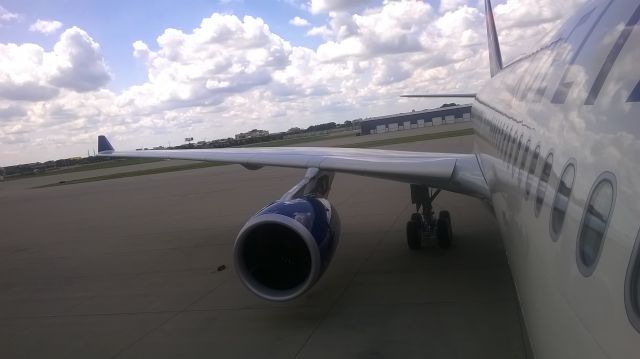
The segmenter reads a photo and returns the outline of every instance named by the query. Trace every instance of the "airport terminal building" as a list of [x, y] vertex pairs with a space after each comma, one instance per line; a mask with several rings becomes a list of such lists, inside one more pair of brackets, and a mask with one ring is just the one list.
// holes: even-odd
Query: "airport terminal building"
[[361, 122], [361, 134], [365, 135], [389, 132], [447, 124], [470, 121], [471, 105], [461, 105], [403, 113], [370, 118]]

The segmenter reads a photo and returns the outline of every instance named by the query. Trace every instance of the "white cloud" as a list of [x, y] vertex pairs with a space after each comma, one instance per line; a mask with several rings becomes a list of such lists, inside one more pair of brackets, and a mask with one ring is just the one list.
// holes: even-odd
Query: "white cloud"
[[507, 0], [505, 3], [494, 6], [494, 13], [502, 50], [503, 57], [510, 59], [520, 56], [531, 50], [531, 46], [536, 43], [531, 40], [535, 38], [538, 40], [545, 34], [554, 29], [564, 17], [572, 13], [577, 7], [586, 2], [586, 0], [577, 0], [555, 1], [548, 0], [543, 3], [537, 0]]
[[333, 31], [326, 26], [324, 24], [323, 26], [313, 27], [307, 31], [306, 35], [309, 36], [320, 36], [324, 38], [328, 38], [332, 37], [333, 33]]
[[332, 13], [331, 27], [335, 40], [331, 40], [319, 46], [317, 51], [322, 61], [337, 61], [342, 59], [346, 56], [369, 57], [395, 53], [414, 52], [425, 49], [420, 42], [421, 34], [426, 34], [428, 26], [433, 17], [433, 11], [428, 3], [404, 1], [387, 3], [383, 7], [371, 10], [362, 15], [352, 15], [347, 17]]
[[289, 24], [300, 27], [306, 27], [311, 25], [308, 20], [305, 19], [297, 16], [295, 16], [295, 17], [290, 20], [289, 19]]
[[30, 43], [19, 45], [10, 43], [8, 44], [0, 44], [0, 99], [5, 99], [15, 101], [42, 101], [50, 99], [54, 97], [58, 94], [59, 90], [48, 84], [48, 67], [45, 63], [47, 54], [40, 46]]
[[446, 13], [444, 12], [455, 10], [463, 6], [467, 6], [467, 1], [465, 0], [440, 0], [440, 4], [439, 11], [442, 13]]
[[63, 25], [61, 22], [54, 20], [43, 20], [39, 19], [29, 27], [29, 31], [43, 33], [41, 34], [50, 35], [58, 31]]
[[372, 2], [372, 0], [310, 0], [309, 7], [311, 12], [315, 14], [319, 13], [341, 11], [349, 10]]
[[74, 90], [80, 92], [93, 91], [107, 84], [111, 78], [106, 65], [101, 54], [100, 45], [93, 40], [85, 31], [76, 27], [73, 27], [64, 31], [60, 37], [60, 41], [55, 44], [53, 54], [51, 54], [55, 59], [55, 63], [50, 79], [50, 83], [55, 86]]
[[0, 5], [0, 27], [3, 22], [8, 22], [20, 19], [20, 15], [16, 13], [13, 13], [9, 11]]
[[[0, 142], [7, 147], [0, 155], [0, 164], [50, 159], [36, 157], [46, 153], [53, 158], [84, 154], [99, 133], [110, 135], [120, 148], [133, 148], [177, 142], [185, 136], [220, 138], [253, 128], [263, 128], [274, 131], [328, 121], [337, 121], [409, 110], [424, 104], [398, 98], [398, 94], [422, 92], [473, 92], [480, 88], [489, 75], [483, 14], [476, 2], [448, 7], [444, 12], [435, 11], [427, 2], [389, 1], [356, 14], [335, 10], [363, 2], [323, 2], [332, 6], [325, 23], [310, 29], [308, 35], [322, 36], [321, 44], [315, 49], [295, 45], [273, 33], [261, 18], [218, 14], [206, 18], [193, 30], [167, 28], [154, 42], [135, 41], [132, 45], [132, 54], [147, 70], [147, 80], [116, 93], [103, 88], [111, 76], [100, 51], [100, 45], [83, 30], [74, 27], [63, 32], [50, 52], [35, 44], [0, 44]], [[577, 5], [577, 0], [572, 0], [570, 5], [560, 5], [552, 0], [509, 0], [496, 8], [496, 19], [506, 63], [522, 50], [535, 46], [543, 31], [557, 23], [559, 16]], [[516, 10], [518, 6], [530, 7], [543, 18], [533, 26], [525, 11]], [[34, 146], [40, 148], [37, 154], [27, 151]]]
[[47, 52], [40, 46], [33, 44], [0, 44], [0, 100], [4, 99], [16, 101], [44, 101], [49, 100], [57, 96], [62, 88], [82, 92], [95, 90], [103, 86], [111, 79], [100, 53], [99, 45], [81, 29], [74, 27], [63, 33], [51, 52]]
[[203, 105], [220, 105], [229, 94], [247, 91], [254, 87], [266, 85], [272, 81], [272, 73], [287, 66], [291, 49], [290, 44], [270, 31], [267, 25], [261, 19], [248, 16], [242, 20], [232, 15], [213, 14], [210, 18], [206, 18], [193, 32], [187, 33], [174, 29], [168, 29], [157, 38], [158, 50], [152, 51], [148, 45], [140, 41], [134, 42], [134, 55], [145, 60], [148, 70], [149, 83], [128, 89], [123, 96], [133, 101], [139, 106], [151, 109]]

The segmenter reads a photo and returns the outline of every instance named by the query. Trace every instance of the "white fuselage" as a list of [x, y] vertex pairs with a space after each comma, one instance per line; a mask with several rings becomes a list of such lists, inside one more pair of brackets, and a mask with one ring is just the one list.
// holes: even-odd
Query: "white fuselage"
[[[637, 313], [638, 279], [633, 269], [639, 254], [635, 249], [640, 223], [640, 59], [640, 1], [603, 0], [587, 4], [536, 51], [506, 67], [478, 94], [472, 107], [481, 167], [490, 187], [494, 210], [500, 226], [534, 355], [539, 358], [640, 358], [640, 336]], [[556, 198], [561, 176], [569, 163], [575, 172], [569, 196]], [[552, 157], [547, 186], [543, 167], [550, 153]], [[537, 145], [540, 149], [537, 165], [531, 165]], [[594, 190], [594, 184], [606, 181]], [[604, 233], [600, 242], [597, 233]], [[528, 176], [530, 166], [535, 172]], [[567, 193], [566, 185], [560, 193]]]

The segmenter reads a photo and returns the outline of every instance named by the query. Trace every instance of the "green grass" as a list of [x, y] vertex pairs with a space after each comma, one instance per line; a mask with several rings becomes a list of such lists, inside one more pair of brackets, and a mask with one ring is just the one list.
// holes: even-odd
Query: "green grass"
[[266, 142], [250, 144], [246, 145], [238, 146], [236, 147], [279, 147], [290, 146], [298, 144], [311, 142], [316, 141], [332, 139], [336, 139], [348, 137], [355, 137], [355, 133], [345, 133], [347, 134], [331, 135], [327, 134], [323, 134], [306, 137], [301, 137], [279, 140], [270, 141]]
[[[191, 164], [166, 167], [162, 168], [132, 171], [66, 181], [62, 181], [35, 187], [33, 188], [43, 188], [82, 183], [130, 177], [149, 175], [188, 170], [205, 168], [217, 166], [226, 165], [225, 163], [200, 162]], [[352, 144], [336, 146], [346, 148], [367, 148], [429, 140], [471, 135], [474, 133], [474, 129], [463, 129], [461, 130], [449, 131], [417, 135], [413, 136], [381, 139]], [[307, 142], [313, 140], [317, 140], [319, 136], [315, 136], [311, 138], [302, 138], [306, 141], [299, 141], [299, 138], [272, 142], [279, 142], [276, 146], [283, 146]], [[142, 163], [155, 162], [155, 160], [141, 159], [126, 159], [129, 164], [138, 164], [133, 162], [138, 160]], [[352, 136], [354, 135], [350, 135], [332, 136], [331, 139]], [[244, 147], [257, 147], [261, 145], [266, 148], [265, 144], [250, 145]], [[120, 167], [118, 166], [106, 166], [102, 168]], [[92, 169], [97, 169], [93, 166]]]
[[430, 140], [469, 135], [474, 134], [474, 130], [470, 128], [460, 130], [441, 132], [417, 135], [413, 136], [392, 138], [376, 140], [358, 143], [343, 145], [337, 147], [354, 148], [367, 148], [384, 146], [389, 145], [406, 143]]
[[43, 188], [67, 185], [90, 182], [100, 181], [121, 178], [141, 176], [188, 170], [205, 168], [223, 165], [223, 163], [207, 162], [200, 162], [191, 164], [174, 166], [152, 169], [134, 171], [117, 173], [107, 175], [84, 178], [73, 180], [57, 182], [35, 187], [32, 188]]
[[4, 179], [8, 181], [13, 180], [17, 180], [25, 178], [40, 177], [55, 175], [81, 172], [112, 168], [158, 162], [163, 160], [161, 159], [127, 158], [129, 159], [117, 159], [99, 162], [95, 163], [60, 169], [61, 170], [50, 170], [45, 172], [22, 175], [8, 177]]

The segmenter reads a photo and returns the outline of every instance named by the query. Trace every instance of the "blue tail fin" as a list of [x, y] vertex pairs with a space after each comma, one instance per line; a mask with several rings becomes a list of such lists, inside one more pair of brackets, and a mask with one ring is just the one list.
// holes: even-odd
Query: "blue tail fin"
[[114, 151], [113, 147], [105, 136], [99, 134], [98, 139], [98, 152], [100, 153], [108, 151]]
[[488, 45], [490, 65], [490, 69], [491, 77], [494, 77], [497, 73], [501, 71], [503, 67], [501, 53], [497, 33], [490, 0], [485, 0], [485, 15], [487, 31]]

